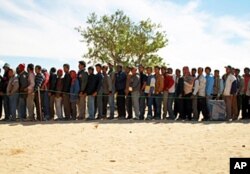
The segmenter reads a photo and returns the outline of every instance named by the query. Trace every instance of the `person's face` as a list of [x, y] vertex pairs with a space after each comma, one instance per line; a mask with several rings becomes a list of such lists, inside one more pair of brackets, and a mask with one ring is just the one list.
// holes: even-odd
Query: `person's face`
[[229, 68], [226, 68], [226, 73], [228, 74], [232, 72], [233, 71]]
[[101, 72], [101, 67], [100, 66], [96, 66], [96, 70], [98, 73]]
[[131, 72], [132, 72], [133, 75], [135, 75], [137, 71], [136, 67], [135, 69], [134, 67]]
[[217, 71], [215, 71], [214, 74], [216, 77], [219, 77], [219, 72]]
[[244, 72], [247, 76], [249, 74], [249, 70], [247, 69], [245, 69]]
[[63, 69], [65, 73], [68, 73], [69, 72], [69, 68], [65, 66], [64, 65]]
[[107, 68], [103, 68], [102, 71], [105, 75], [107, 71]]
[[157, 68], [154, 69], [155, 74], [159, 74], [159, 69]]
[[210, 70], [209, 69], [205, 69], [206, 74], [210, 74]]
[[62, 73], [61, 72], [57, 72], [57, 75], [60, 79], [62, 77]]
[[152, 72], [153, 71], [149, 68], [147, 68], [147, 73], [149, 76]]
[[71, 72], [70, 75], [72, 79], [75, 79], [76, 77], [76, 73], [75, 72]]
[[180, 76], [180, 71], [178, 70], [176, 70], [175, 74], [177, 75], [175, 76]]
[[172, 74], [173, 73], [172, 69], [168, 69], [168, 74]]
[[79, 70], [85, 69], [84, 68], [84, 66], [79, 63], [78, 66]]
[[89, 75], [93, 74], [93, 70], [91, 69], [89, 69], [88, 72]]
[[202, 75], [203, 71], [200, 67], [198, 70], [198, 74], [201, 75]]
[[192, 72], [192, 75], [195, 75], [196, 74], [196, 70], [192, 70], [191, 74]]
[[121, 67], [119, 66], [117, 66], [117, 70], [118, 72], [122, 71]]
[[36, 74], [40, 73], [40, 72], [39, 68], [35, 68], [35, 72]]
[[139, 66], [139, 72], [142, 73], [144, 72], [144, 68], [141, 66]]
[[240, 72], [237, 70], [235, 70], [235, 76], [238, 76]]
[[8, 77], [13, 77], [14, 76], [14, 72], [11, 70], [9, 71], [8, 72]]
[[166, 69], [162, 68], [161, 71], [162, 74], [164, 75], [166, 73]]

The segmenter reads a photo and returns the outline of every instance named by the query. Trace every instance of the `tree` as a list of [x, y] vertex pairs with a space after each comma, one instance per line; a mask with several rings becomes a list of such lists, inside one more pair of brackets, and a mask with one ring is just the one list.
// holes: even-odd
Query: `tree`
[[87, 43], [88, 48], [88, 52], [84, 56], [85, 58], [89, 58], [95, 61], [110, 62], [116, 64], [129, 65], [133, 65], [142, 64], [146, 66], [152, 66], [156, 65], [163, 64], [163, 59], [157, 55], [157, 51], [167, 45], [168, 40], [167, 40], [165, 32], [160, 30], [161, 26], [153, 23], [148, 19], [144, 21], [141, 21], [137, 24], [131, 21], [129, 17], [125, 15], [123, 11], [117, 10], [114, 14], [110, 15], [111, 16], [106, 15], [99, 17], [94, 13], [89, 16], [87, 20], [87, 26], [86, 30], [81, 27], [75, 28], [80, 32], [83, 39], [82, 41]]

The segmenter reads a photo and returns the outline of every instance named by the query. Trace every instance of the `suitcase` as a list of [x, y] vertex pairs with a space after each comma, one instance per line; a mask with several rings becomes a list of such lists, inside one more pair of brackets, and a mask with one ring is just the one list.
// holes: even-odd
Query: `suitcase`
[[208, 102], [208, 106], [210, 117], [211, 120], [216, 121], [222, 121], [226, 120], [226, 109], [224, 100], [209, 100]]

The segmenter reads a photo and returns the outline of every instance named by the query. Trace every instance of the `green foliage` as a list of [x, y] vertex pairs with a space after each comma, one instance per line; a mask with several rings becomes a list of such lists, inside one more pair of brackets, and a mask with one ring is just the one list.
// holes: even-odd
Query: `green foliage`
[[87, 43], [88, 48], [88, 52], [84, 56], [85, 58], [89, 58], [97, 62], [103, 62], [101, 63], [110, 62], [115, 64], [130, 65], [135, 65], [142, 64], [145, 66], [163, 65], [163, 59], [157, 55], [157, 51], [162, 48], [166, 46], [168, 42], [165, 32], [160, 30], [161, 26], [153, 23], [148, 19], [144, 21], [141, 21], [137, 24], [131, 21], [129, 17], [125, 15], [123, 11], [118, 10], [113, 14], [109, 16], [105, 15], [99, 18], [94, 12], [89, 16], [87, 20], [87, 29], [82, 29], [81, 27], [75, 28], [80, 32], [83, 39], [82, 41]]

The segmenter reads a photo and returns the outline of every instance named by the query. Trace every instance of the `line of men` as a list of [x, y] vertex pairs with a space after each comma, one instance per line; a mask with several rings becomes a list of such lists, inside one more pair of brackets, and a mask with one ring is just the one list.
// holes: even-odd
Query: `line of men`
[[[138, 67], [126, 67], [124, 71], [122, 65], [117, 65], [115, 73], [113, 64], [104, 65], [98, 64], [93, 67], [88, 67], [87, 71], [85, 61], [79, 61], [78, 68], [78, 72], [71, 70], [69, 64], [64, 64], [62, 69], [51, 68], [49, 72], [45, 69], [38, 65], [28, 64], [27, 69], [24, 64], [20, 64], [14, 71], [7, 62], [3, 67], [5, 73], [0, 79], [0, 115], [2, 118], [2, 104], [4, 109], [5, 115], [4, 121], [14, 121], [18, 118], [22, 121], [47, 120], [80, 120], [85, 119], [89, 120], [100, 119], [114, 119], [116, 106], [118, 119], [124, 119], [149, 120], [153, 119], [158, 120], [162, 119], [199, 120], [200, 113], [202, 113], [204, 121], [210, 120], [211, 116], [208, 109], [208, 100], [221, 99], [225, 100], [226, 110], [226, 115], [228, 120], [236, 120], [239, 118], [240, 110], [242, 110], [242, 119], [250, 119], [250, 72], [249, 68], [244, 68], [244, 75], [240, 77], [240, 70], [227, 65], [226, 72], [221, 79], [219, 70], [215, 70], [213, 76], [210, 67], [194, 69], [190, 70], [186, 65], [182, 70], [183, 75], [181, 75], [181, 70], [177, 68], [174, 75], [172, 68], [155, 66], [154, 68], [150, 67], [145, 68], [141, 65]], [[34, 106], [37, 110], [34, 114]]]

